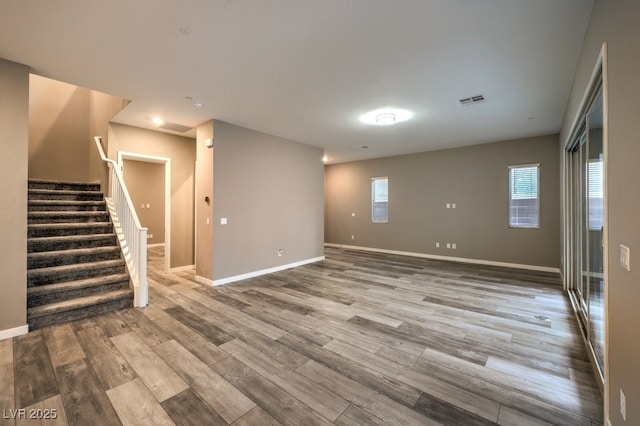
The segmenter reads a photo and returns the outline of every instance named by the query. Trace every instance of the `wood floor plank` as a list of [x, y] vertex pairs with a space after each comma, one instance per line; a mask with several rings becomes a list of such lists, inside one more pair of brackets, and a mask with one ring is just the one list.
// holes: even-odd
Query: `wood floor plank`
[[142, 424], [157, 425], [173, 425], [175, 424], [140, 379], [136, 379], [108, 390], [106, 393], [118, 416], [123, 425], [128, 425], [133, 426]]
[[286, 392], [233, 357], [229, 357], [217, 363], [214, 367], [218, 373], [249, 397], [266, 412], [280, 423], [287, 426], [312, 425], [327, 425], [331, 424], [327, 419], [321, 416], [291, 395]]
[[218, 425], [225, 426], [229, 424], [195, 392], [191, 389], [188, 389], [162, 402], [161, 405], [176, 425], [194, 426], [209, 425], [214, 426]]
[[104, 389], [107, 390], [131, 381], [137, 377], [133, 369], [107, 336], [102, 327], [97, 327], [86, 328], [76, 331], [76, 335], [87, 357], [87, 361], [96, 374]]
[[4, 340], [0, 340], [0, 410], [6, 410], [6, 411], [17, 408], [15, 400], [14, 370], [13, 347], [13, 342], [10, 338]]
[[42, 330], [38, 330], [15, 338], [13, 340], [14, 375], [15, 385], [15, 408], [23, 408], [59, 394], [58, 385], [51, 360]]
[[234, 387], [223, 378], [174, 340], [155, 346], [154, 351], [179, 374], [186, 383], [208, 404], [220, 414], [228, 423], [232, 423], [255, 407], [255, 403]]
[[143, 314], [144, 313], [137, 309], [125, 309], [117, 312], [124, 323], [144, 341], [147, 346], [152, 347], [156, 345], [170, 340], [170, 337], [150, 319]]
[[84, 359], [56, 367], [56, 373], [60, 386], [60, 393], [63, 401], [68, 422], [72, 425], [93, 424], [98, 421], [105, 425], [120, 425], [117, 415], [92, 369], [87, 364]]
[[24, 417], [17, 418], [15, 422], [16, 426], [34, 426], [38, 425], [47, 426], [65, 426], [69, 424], [66, 415], [65, 409], [60, 394], [34, 404], [32, 406], [26, 407]]
[[221, 348], [232, 355], [243, 363], [271, 381], [331, 421], [336, 420], [349, 405], [348, 401], [323, 388], [312, 385], [301, 375], [256, 349], [239, 339], [224, 343]]
[[164, 311], [211, 342], [215, 345], [220, 345], [234, 339], [234, 336], [217, 327], [212, 323], [185, 309], [179, 306], [177, 306]]
[[71, 326], [67, 323], [51, 327], [48, 327], [43, 330], [49, 351], [53, 367], [57, 367], [67, 363], [76, 361], [85, 357], [85, 354], [77, 339]]
[[159, 402], [161, 402], [187, 389], [188, 385], [153, 351], [140, 339], [136, 333], [132, 332], [110, 338], [111, 340], [144, 383]]
[[282, 425], [260, 407], [256, 406], [249, 412], [234, 422], [233, 421], [232, 426], [252, 426], [256, 425], [265, 426], [277, 426]]

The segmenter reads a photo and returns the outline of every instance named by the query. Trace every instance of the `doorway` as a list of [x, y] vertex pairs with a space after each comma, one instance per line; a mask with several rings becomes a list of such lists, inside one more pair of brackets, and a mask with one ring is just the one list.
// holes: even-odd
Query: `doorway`
[[[164, 237], [164, 272], [170, 272], [171, 250], [171, 158], [153, 156], [128, 152], [118, 152], [118, 164], [124, 174], [126, 161], [132, 161], [159, 164], [164, 166], [164, 171], [163, 176], [164, 182], [163, 186], [164, 190], [164, 205], [162, 206], [164, 215], [164, 227], [163, 231]], [[137, 211], [142, 205], [135, 205]], [[145, 204], [145, 208], [152, 207], [148, 204]]]

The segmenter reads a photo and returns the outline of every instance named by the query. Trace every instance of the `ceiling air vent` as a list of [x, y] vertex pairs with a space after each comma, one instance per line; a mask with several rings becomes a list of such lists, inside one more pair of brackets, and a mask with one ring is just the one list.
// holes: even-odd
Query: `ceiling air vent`
[[481, 95], [477, 95], [461, 99], [459, 99], [459, 102], [461, 106], [467, 106], [479, 103], [485, 102], [486, 99], [485, 99], [484, 95], [479, 94]]
[[160, 128], [176, 132], [183, 133], [184, 133], [192, 129], [193, 128], [173, 123], [167, 122], [162, 125], [158, 127]]

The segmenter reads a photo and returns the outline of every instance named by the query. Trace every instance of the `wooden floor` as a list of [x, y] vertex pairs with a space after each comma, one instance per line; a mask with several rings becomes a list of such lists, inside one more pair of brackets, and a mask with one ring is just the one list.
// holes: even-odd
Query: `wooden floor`
[[41, 330], [0, 342], [0, 401], [4, 424], [24, 424], [14, 417], [57, 417], [42, 424], [161, 424], [306, 425], [320, 424], [357, 425], [385, 424], [406, 425], [601, 425], [602, 402], [574, 318], [554, 276], [386, 255], [329, 249], [323, 262], [215, 288], [195, 284], [193, 273], [164, 274], [162, 249], [153, 248], [149, 257], [150, 305], [143, 310], [131, 309]]

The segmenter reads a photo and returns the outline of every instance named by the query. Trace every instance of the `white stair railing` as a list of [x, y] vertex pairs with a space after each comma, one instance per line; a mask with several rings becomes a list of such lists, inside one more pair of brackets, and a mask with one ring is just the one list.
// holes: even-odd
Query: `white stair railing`
[[145, 307], [148, 303], [147, 262], [147, 228], [141, 226], [128, 191], [126, 187], [121, 169], [116, 162], [106, 157], [102, 144], [102, 138], [97, 135], [94, 139], [102, 161], [106, 163], [110, 169], [109, 180], [109, 197], [105, 197], [110, 211], [131, 279], [134, 291], [134, 307]]

